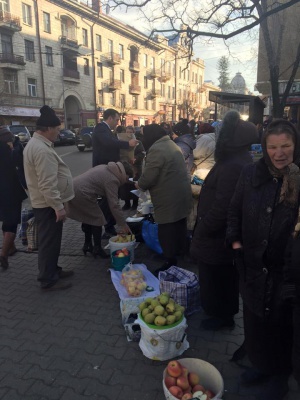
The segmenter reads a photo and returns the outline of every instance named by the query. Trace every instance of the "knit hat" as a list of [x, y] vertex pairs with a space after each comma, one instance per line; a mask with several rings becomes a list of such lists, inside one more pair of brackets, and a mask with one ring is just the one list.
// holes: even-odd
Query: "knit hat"
[[179, 136], [183, 135], [188, 134], [190, 133], [190, 129], [188, 125], [183, 123], [184, 122], [180, 122], [175, 125], [173, 129], [174, 133]]
[[4, 126], [0, 126], [0, 142], [6, 143], [10, 142], [14, 142], [15, 137], [8, 128]]
[[37, 126], [48, 127], [56, 127], [61, 125], [61, 121], [60, 120], [55, 113], [55, 111], [50, 107], [46, 105], [44, 105], [40, 110], [41, 115], [37, 121]]

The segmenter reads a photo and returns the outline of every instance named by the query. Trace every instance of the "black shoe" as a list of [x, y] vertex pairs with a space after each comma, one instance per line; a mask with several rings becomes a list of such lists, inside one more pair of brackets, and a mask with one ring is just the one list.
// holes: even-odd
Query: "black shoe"
[[94, 258], [97, 258], [97, 255], [101, 256], [100, 257], [105, 259], [110, 258], [110, 255], [106, 253], [102, 247], [100, 246], [95, 246], [93, 250], [93, 254]]
[[128, 210], [131, 208], [130, 202], [125, 202], [125, 203], [122, 208], [123, 211]]
[[6, 270], [9, 266], [8, 259], [8, 257], [0, 256], [0, 264], [2, 268]]
[[86, 256], [87, 251], [88, 252], [93, 253], [93, 246], [92, 242], [85, 242], [83, 247], [82, 250], [85, 256]]
[[74, 275], [74, 271], [72, 270], [60, 270], [59, 274], [59, 278], [62, 279], [70, 277]]
[[45, 286], [41, 286], [42, 291], [46, 292], [51, 291], [55, 291], [64, 290], [69, 288], [72, 287], [72, 283], [68, 282], [67, 283], [65, 282], [58, 281], [53, 284]]
[[235, 325], [233, 318], [228, 318], [224, 319], [216, 317], [214, 317], [202, 321], [201, 323], [201, 327], [206, 330], [211, 330], [215, 331], [219, 330], [223, 328], [229, 328], [233, 329]]
[[231, 357], [230, 361], [237, 362], [243, 359], [247, 354], [245, 343], [245, 340], [242, 345], [234, 352], [232, 358]]
[[269, 379], [270, 377], [270, 375], [265, 374], [258, 370], [254, 368], [248, 368], [247, 370], [240, 375], [240, 380], [243, 385], [247, 386], [256, 385], [261, 383]]

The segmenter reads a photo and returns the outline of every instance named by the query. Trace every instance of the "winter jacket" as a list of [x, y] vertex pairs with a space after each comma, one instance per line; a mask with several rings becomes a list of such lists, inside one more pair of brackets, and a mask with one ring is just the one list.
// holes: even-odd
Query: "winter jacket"
[[194, 158], [194, 162], [196, 166], [196, 171], [193, 173], [201, 179], [205, 179], [208, 173], [215, 163], [214, 156], [215, 147], [216, 143], [215, 137], [215, 133], [206, 133], [208, 134], [203, 134], [198, 138], [196, 142], [196, 146], [193, 152]]
[[235, 241], [242, 242], [242, 251], [238, 251], [236, 262], [240, 277], [240, 291], [244, 302], [251, 311], [260, 317], [269, 314], [270, 310], [275, 307], [281, 292], [280, 288], [284, 280], [284, 256], [288, 240], [294, 227], [299, 207], [290, 207], [278, 202], [282, 183], [280, 179], [273, 178], [269, 171], [264, 159], [260, 159], [257, 163], [247, 166], [243, 171], [239, 180], [229, 208], [228, 218], [227, 241], [230, 246]]
[[178, 145], [181, 150], [183, 154], [186, 165], [186, 166], [188, 173], [190, 173], [193, 167], [194, 159], [193, 150], [193, 148], [194, 150], [196, 145], [192, 135], [190, 134], [184, 134], [186, 135], [178, 136], [175, 140], [174, 138], [174, 142]]
[[205, 180], [200, 193], [198, 204], [196, 224], [194, 230], [190, 251], [193, 258], [208, 264], [219, 265], [224, 265], [232, 263], [233, 257], [231, 249], [226, 248], [225, 242], [227, 223], [227, 214], [229, 205], [241, 172], [244, 166], [252, 162], [249, 152], [245, 150], [241, 150], [231, 156], [217, 162], [210, 171]]

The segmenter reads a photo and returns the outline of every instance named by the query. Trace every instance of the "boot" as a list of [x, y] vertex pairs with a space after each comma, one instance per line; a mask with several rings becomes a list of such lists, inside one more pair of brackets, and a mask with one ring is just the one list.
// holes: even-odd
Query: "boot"
[[87, 252], [93, 253], [92, 234], [92, 226], [87, 224], [82, 224], [82, 231], [84, 232], [85, 236], [85, 241], [82, 250], [85, 256]]
[[95, 259], [97, 256], [98, 255], [103, 258], [108, 258], [111, 256], [105, 252], [101, 245], [102, 227], [96, 226], [92, 226], [92, 233], [94, 241], [94, 244], [93, 255]]

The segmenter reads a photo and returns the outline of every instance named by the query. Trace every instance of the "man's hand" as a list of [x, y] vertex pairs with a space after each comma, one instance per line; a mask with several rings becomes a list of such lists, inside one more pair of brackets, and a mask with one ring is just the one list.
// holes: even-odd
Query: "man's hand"
[[62, 221], [65, 222], [66, 218], [66, 212], [64, 208], [58, 211], [55, 211], [56, 215], [56, 222]]
[[138, 144], [138, 140], [134, 139], [130, 139], [129, 142], [128, 141], [130, 147], [134, 147]]

